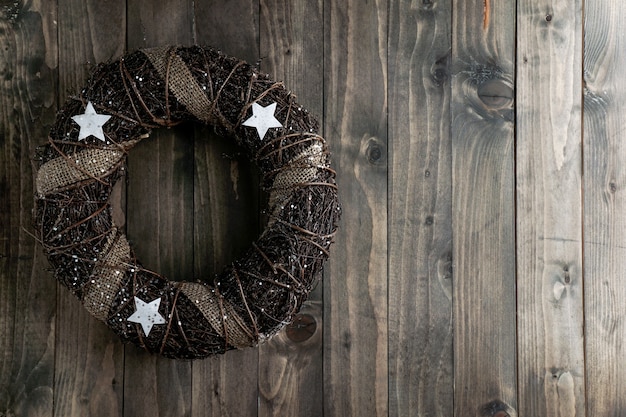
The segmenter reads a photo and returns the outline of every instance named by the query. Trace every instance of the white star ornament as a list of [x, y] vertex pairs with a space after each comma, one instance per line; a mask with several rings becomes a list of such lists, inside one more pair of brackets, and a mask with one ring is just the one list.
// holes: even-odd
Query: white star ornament
[[112, 116], [109, 115], [97, 114], [91, 102], [88, 102], [84, 114], [72, 116], [72, 119], [80, 126], [80, 130], [78, 138], [79, 141], [91, 136], [93, 136], [104, 142], [105, 140], [104, 133], [102, 127]]
[[137, 297], [134, 297], [136, 311], [127, 319], [128, 321], [141, 324], [144, 333], [147, 337], [151, 331], [152, 327], [156, 324], [163, 324], [167, 321], [158, 311], [161, 302], [161, 298], [158, 298], [148, 303], [143, 301]]
[[256, 128], [261, 141], [269, 128], [278, 128], [284, 126], [273, 116], [277, 105], [276, 101], [268, 106], [264, 107], [256, 103], [252, 103], [252, 109], [253, 115], [242, 123], [245, 126]]

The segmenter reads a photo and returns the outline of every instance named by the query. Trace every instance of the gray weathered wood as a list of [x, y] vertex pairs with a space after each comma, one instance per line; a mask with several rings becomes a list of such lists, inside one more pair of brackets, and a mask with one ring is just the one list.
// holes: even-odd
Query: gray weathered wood
[[626, 184], [626, 155], [624, 117], [626, 110], [626, 82], [623, 71], [626, 66], [625, 34], [626, 16], [621, 1], [585, 1], [584, 80], [585, 84], [584, 109], [584, 227], [585, 325], [586, 359], [587, 416], [620, 416], [626, 414], [626, 378], [622, 365], [626, 359], [626, 325], [623, 319], [626, 315], [626, 282], [623, 277], [626, 266], [626, 205], [624, 190]]
[[55, 391], [54, 392], [56, 284], [41, 250], [32, 235], [31, 211], [33, 207], [33, 196], [31, 156], [37, 146], [46, 140], [46, 126], [53, 121], [56, 99], [57, 54], [56, 35], [52, 27], [56, 16], [54, 8], [47, 4], [24, 5], [4, 3], [0, 9], [0, 94], [0, 415], [26, 415], [53, 416]]
[[[56, 349], [55, 354], [56, 365], [55, 374], [55, 415], [118, 416], [122, 413], [123, 395], [123, 347], [119, 340], [105, 325], [94, 318], [83, 308], [79, 300], [63, 287], [59, 287]], [[60, 0], [58, 4], [58, 20], [60, 85], [58, 91], [58, 102], [60, 106], [71, 96], [77, 95], [86, 81], [90, 71], [97, 62], [115, 59], [123, 53], [125, 40], [125, 1], [84, 1]], [[101, 18], [105, 13], [108, 17], [105, 22]]]
[[[293, 327], [282, 331], [278, 336], [260, 347], [259, 370], [260, 416], [323, 416], [323, 331], [322, 284], [310, 296]], [[261, 0], [260, 5], [260, 22], [262, 69], [270, 74], [274, 80], [281, 81], [297, 96], [299, 103], [315, 116], [321, 117], [323, 108], [323, 38], [324, 34], [322, 1], [295, 2], [286, 0]], [[332, 139], [329, 143], [332, 149]]]
[[[620, 416], [626, 413], [626, 380], [620, 366], [626, 359], [624, 344], [626, 216], [623, 117], [626, 107], [624, 28], [626, 17], [618, 0], [496, 2], [492, 0], [344, 0], [205, 0], [18, 0], [0, 2], [0, 278], [0, 416], [268, 416], [272, 415], [349, 416]], [[32, 202], [31, 157], [67, 96], [77, 92], [96, 63], [116, 59], [125, 51], [160, 44], [210, 44], [230, 55], [255, 63], [297, 95], [300, 103], [319, 117], [334, 159], [344, 213], [324, 278], [289, 334], [285, 330], [265, 345], [191, 363], [160, 358], [126, 346], [104, 325], [91, 317], [68, 291], [56, 284], [40, 248], [30, 235]], [[258, 174], [230, 138], [218, 138], [210, 127], [188, 124], [159, 131], [131, 152], [128, 189], [116, 188], [117, 198], [126, 207], [128, 234], [141, 262], [174, 280], [209, 278], [238, 256], [261, 231], [264, 197], [257, 188]], [[313, 320], [318, 325], [306, 341], [296, 330]]]
[[451, 90], [449, 66], [451, 48], [450, 27], [451, 7], [447, 1], [416, 5], [401, 1], [392, 1], [389, 34], [389, 61], [390, 165], [391, 175], [389, 195], [389, 341], [390, 415], [409, 416], [431, 415], [443, 417], [452, 416], [453, 397], [452, 314], [451, 148], [450, 139], [450, 98]]
[[513, 2], [477, 1], [457, 2], [453, 5], [452, 50], [453, 81], [451, 110], [453, 167], [452, 200], [454, 284], [454, 347], [455, 387], [454, 410], [456, 416], [492, 416], [501, 411], [515, 417], [516, 397], [515, 243], [514, 144], [513, 126], [514, 40], [515, 10]]
[[517, 226], [519, 410], [520, 415], [583, 416], [585, 412], [584, 350], [583, 341], [583, 302], [581, 166], [581, 113], [582, 91], [580, 72], [582, 64], [582, 2], [561, 1], [557, 2], [533, 1], [519, 4], [517, 23], [519, 30], [516, 100], [517, 144]]
[[341, 200], [345, 202], [340, 231], [337, 236], [328, 270], [331, 274], [324, 287], [324, 380], [325, 416], [365, 415], [382, 416], [388, 414], [387, 265], [387, 118], [386, 86], [387, 54], [387, 1], [372, 2], [366, 8], [361, 1], [345, 1], [326, 1], [324, 5], [325, 27], [324, 89], [325, 101], [324, 130], [327, 138], [333, 145]]

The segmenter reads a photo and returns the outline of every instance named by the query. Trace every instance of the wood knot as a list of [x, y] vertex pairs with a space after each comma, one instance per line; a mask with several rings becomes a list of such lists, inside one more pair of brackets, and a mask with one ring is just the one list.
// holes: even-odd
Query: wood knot
[[487, 417], [515, 417], [516, 415], [515, 411], [509, 406], [505, 403], [499, 400], [494, 400], [482, 406], [480, 410], [480, 416]]
[[492, 79], [494, 80], [489, 80], [479, 85], [477, 91], [478, 96], [485, 106], [492, 109], [503, 109], [512, 106], [513, 100], [514, 99], [513, 88], [508, 83], [501, 79]]
[[419, 4], [419, 8], [423, 10], [430, 10], [433, 8], [434, 4], [433, 0], [421, 0]]
[[286, 335], [292, 342], [296, 343], [300, 343], [305, 341], [312, 337], [315, 333], [317, 328], [317, 324], [315, 318], [309, 314], [304, 313], [296, 315], [294, 319], [286, 328]]
[[449, 53], [436, 60], [430, 69], [430, 77], [434, 85], [438, 87], [442, 86], [449, 78]]
[[364, 151], [362, 147], [362, 149], [369, 164], [377, 166], [381, 166], [386, 164], [386, 154], [384, 145], [377, 139], [371, 136], [364, 145]]
[[511, 76], [496, 64], [483, 64], [475, 63], [469, 65], [467, 69], [461, 73], [465, 78], [462, 82], [462, 86], [463, 92], [470, 106], [465, 106], [466, 111], [470, 112], [483, 119], [502, 119], [508, 122], [514, 121], [514, 99], [515, 95]]

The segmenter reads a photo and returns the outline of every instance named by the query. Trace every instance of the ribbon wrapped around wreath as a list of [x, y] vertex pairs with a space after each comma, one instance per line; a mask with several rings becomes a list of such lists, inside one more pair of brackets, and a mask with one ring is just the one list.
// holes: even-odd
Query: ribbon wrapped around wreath
[[[114, 62], [99, 65], [80, 94], [69, 99], [59, 113], [46, 144], [38, 148], [35, 158], [37, 165], [34, 217], [35, 229], [57, 279], [79, 298], [92, 315], [104, 322], [124, 340], [172, 358], [201, 358], [231, 349], [252, 346], [274, 334], [292, 319], [319, 278], [337, 227], [340, 211], [335, 180], [326, 143], [318, 133], [318, 123], [283, 86], [247, 63], [206, 47], [166, 47], [136, 51]], [[122, 231], [114, 222], [109, 201], [113, 185], [124, 176], [126, 156], [133, 146], [150, 135], [152, 129], [176, 125], [184, 120], [213, 125], [222, 134], [234, 138], [259, 168], [262, 176], [261, 186], [269, 192], [268, 223], [260, 236], [242, 256], [217, 275], [192, 282], [174, 282], [141, 266]]]

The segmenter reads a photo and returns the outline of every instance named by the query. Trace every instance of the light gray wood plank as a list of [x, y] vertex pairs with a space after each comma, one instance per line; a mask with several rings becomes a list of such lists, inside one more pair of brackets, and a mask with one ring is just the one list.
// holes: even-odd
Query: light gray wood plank
[[389, 53], [390, 179], [389, 202], [389, 331], [390, 415], [409, 416], [429, 415], [447, 417], [453, 414], [452, 284], [451, 165], [450, 116], [451, 82], [449, 69], [451, 46], [451, 1], [417, 4], [394, 0], [391, 4]]
[[624, 277], [626, 265], [626, 199], [624, 192], [626, 184], [626, 153], [624, 119], [626, 108], [626, 82], [622, 72], [626, 65], [626, 53], [624, 49], [626, 18], [622, 3], [617, 1], [585, 1], [584, 42], [584, 187], [584, 231], [585, 319], [587, 410], [587, 416], [618, 416], [626, 414], [626, 378], [621, 365], [626, 359], [626, 326], [623, 319], [626, 315], [626, 284]]
[[513, 104], [515, 33], [515, 13], [514, 2], [480, 1], [455, 2], [453, 6], [452, 55], [453, 78], [451, 110], [452, 114], [453, 192], [452, 204], [454, 284], [454, 346], [455, 388], [454, 411], [456, 416], [494, 416], [501, 412], [515, 417], [516, 401], [515, 226]]
[[366, 5], [362, 2], [350, 0], [346, 1], [325, 1], [324, 6], [325, 47], [324, 68], [324, 130], [335, 154], [334, 160], [338, 175], [339, 196], [344, 205], [341, 223], [328, 270], [330, 278], [324, 287], [324, 387], [324, 416], [382, 416], [388, 414], [388, 342], [387, 308], [388, 304], [387, 179], [387, 30], [388, 6], [386, 1], [371, 2]]
[[581, 115], [582, 89], [580, 71], [582, 67], [582, 2], [562, 1], [558, 2], [532, 1], [519, 4], [517, 23], [519, 28], [516, 96], [517, 146], [517, 224], [519, 411], [519, 415], [585, 416], [585, 394], [583, 330], [583, 303], [581, 159]]

